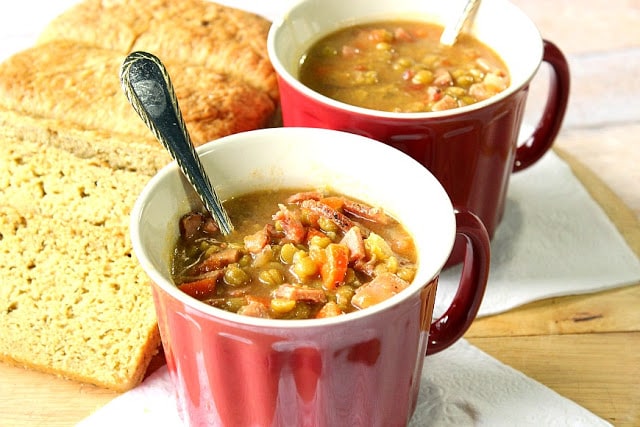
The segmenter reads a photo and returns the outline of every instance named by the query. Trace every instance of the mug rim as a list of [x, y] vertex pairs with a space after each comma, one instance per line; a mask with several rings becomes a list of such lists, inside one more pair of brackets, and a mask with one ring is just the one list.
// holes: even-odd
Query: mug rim
[[403, 157], [403, 162], [412, 163], [422, 168], [425, 176], [434, 181], [442, 195], [441, 202], [446, 202], [448, 206], [442, 206], [449, 218], [449, 224], [452, 228], [449, 233], [449, 241], [439, 243], [442, 247], [442, 259], [432, 266], [432, 271], [420, 271], [421, 261], [419, 257], [419, 271], [415, 278], [407, 288], [388, 299], [365, 309], [352, 312], [340, 316], [317, 319], [265, 319], [241, 315], [216, 308], [186, 294], [178, 289], [170, 278], [166, 277], [156, 268], [152, 259], [148, 256], [142, 241], [141, 221], [153, 195], [158, 187], [172, 180], [181, 180], [181, 173], [175, 161], [166, 165], [153, 176], [144, 187], [133, 206], [130, 216], [130, 237], [134, 253], [144, 272], [155, 286], [170, 297], [208, 317], [246, 327], [257, 327], [267, 329], [290, 329], [323, 327], [357, 321], [375, 315], [379, 312], [392, 309], [432, 284], [440, 274], [453, 247], [456, 230], [454, 209], [446, 192], [437, 180], [430, 172], [411, 157], [392, 147], [367, 137], [342, 131], [317, 128], [291, 127], [281, 127], [253, 130], [231, 135], [214, 140], [196, 148], [198, 155], [203, 156], [213, 155], [226, 145], [234, 144], [239, 139], [248, 138], [273, 137], [281, 133], [302, 133], [311, 132], [323, 134], [327, 137], [341, 135], [359, 144], [376, 144], [376, 149], [384, 151], [387, 155]]
[[[504, 90], [484, 100], [468, 105], [440, 111], [414, 112], [392, 112], [362, 107], [333, 99], [314, 90], [305, 85], [291, 73], [280, 57], [281, 52], [277, 44], [279, 33], [283, 31], [291, 13], [317, 0], [303, 0], [294, 4], [278, 19], [273, 21], [267, 36], [267, 53], [278, 78], [283, 80], [298, 92], [311, 99], [335, 109], [363, 116], [396, 120], [420, 120], [452, 117], [465, 114], [488, 107], [499, 102], [517, 92], [527, 85], [533, 78], [542, 62], [543, 54], [543, 39], [532, 20], [516, 6], [509, 1], [491, 0], [495, 3], [501, 3], [510, 8], [512, 12], [517, 14], [526, 22], [529, 27], [535, 30], [538, 36], [536, 40], [537, 48], [535, 66], [518, 82], [511, 81], [510, 85]], [[376, 21], [364, 16], [358, 17], [352, 17], [350, 21], [335, 25], [330, 28], [322, 28], [313, 40], [316, 41], [338, 29], [357, 24]], [[305, 49], [310, 46], [309, 40], [305, 40]], [[511, 71], [508, 63], [507, 68]], [[388, 17], [389, 20], [395, 17]], [[305, 52], [301, 51], [300, 55]]]

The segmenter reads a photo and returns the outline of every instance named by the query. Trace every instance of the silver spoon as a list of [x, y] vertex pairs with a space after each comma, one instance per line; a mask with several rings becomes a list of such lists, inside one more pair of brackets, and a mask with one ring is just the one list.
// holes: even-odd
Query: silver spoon
[[454, 45], [460, 33], [474, 17], [481, 0], [468, 0], [459, 18], [455, 21], [445, 26], [443, 33], [441, 34], [440, 43], [444, 45], [450, 46]]
[[120, 81], [125, 94], [135, 110], [156, 137], [170, 153], [199, 196], [205, 207], [212, 215], [223, 235], [229, 235], [233, 230], [233, 226], [206, 173], [195, 150], [185, 125], [170, 78], [162, 62], [155, 56], [146, 52], [133, 52], [126, 57], [122, 65], [120, 73]]

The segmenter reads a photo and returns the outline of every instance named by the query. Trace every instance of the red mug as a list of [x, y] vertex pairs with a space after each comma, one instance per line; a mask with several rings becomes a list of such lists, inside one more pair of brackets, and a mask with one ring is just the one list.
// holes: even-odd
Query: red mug
[[[416, 406], [422, 370], [429, 369], [426, 355], [442, 350], [460, 338], [474, 319], [484, 294], [490, 261], [489, 239], [481, 220], [467, 211], [455, 211], [444, 189], [432, 175], [414, 159], [389, 146], [355, 134], [322, 129], [300, 128], [276, 128], [235, 134], [197, 148], [203, 164], [222, 200], [251, 191], [273, 188], [314, 188], [327, 186], [338, 192], [380, 206], [401, 222], [413, 237], [418, 255], [418, 268], [412, 285], [391, 298], [366, 309], [333, 318], [297, 320], [258, 319], [217, 309], [186, 295], [172, 284], [169, 258], [178, 235], [178, 220], [182, 215], [201, 206], [174, 162], [159, 172], [142, 191], [131, 213], [131, 238], [136, 257], [151, 280], [155, 306], [169, 372], [176, 389], [179, 412], [186, 425], [201, 426], [405, 426]], [[431, 319], [439, 274], [449, 255], [456, 235], [462, 236], [469, 245], [458, 292], [446, 313], [438, 319]], [[386, 176], [376, 171], [384, 164], [405, 174]], [[365, 150], [370, 158], [367, 163], [352, 161]], [[421, 197], [415, 198], [411, 187], [417, 185], [422, 189]], [[326, 156], [327, 150], [341, 155]]]
[[[506, 90], [488, 99], [468, 106], [437, 112], [413, 113], [394, 113], [361, 108], [331, 99], [308, 88], [298, 80], [298, 67], [303, 54], [314, 42], [338, 28], [368, 21], [400, 19], [420, 20], [443, 24], [458, 12], [459, 2], [443, 1], [405, 0], [374, 2], [366, 0], [305, 0], [294, 6], [271, 26], [268, 41], [269, 56], [278, 76], [284, 126], [303, 126], [336, 129], [364, 135], [396, 147], [420, 162], [436, 176], [450, 196], [455, 206], [462, 206], [480, 216], [491, 238], [504, 213], [507, 190], [511, 173], [531, 166], [550, 148], [562, 124], [569, 96], [570, 78], [568, 63], [560, 50], [552, 43], [542, 39], [537, 29], [528, 17], [512, 4], [504, 0], [486, 0], [481, 3], [470, 31], [478, 39], [492, 48], [503, 60], [509, 69], [511, 84]], [[517, 146], [530, 82], [543, 62], [549, 64], [552, 72], [546, 105], [533, 134], [521, 146]], [[460, 262], [462, 246], [457, 244], [450, 263]]]

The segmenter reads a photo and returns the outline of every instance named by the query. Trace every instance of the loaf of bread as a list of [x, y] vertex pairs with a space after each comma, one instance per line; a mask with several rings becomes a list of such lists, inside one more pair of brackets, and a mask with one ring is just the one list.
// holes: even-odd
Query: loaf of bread
[[130, 210], [142, 188], [154, 173], [171, 159], [127, 102], [119, 83], [119, 69], [127, 53], [143, 49], [161, 58], [170, 73], [187, 126], [196, 145], [230, 134], [266, 126], [273, 120], [278, 102], [275, 76], [266, 56], [267, 21], [257, 16], [201, 0], [162, 1], [130, 0], [86, 0], [49, 23], [36, 45], [0, 63], [0, 360], [120, 391], [128, 390], [141, 382], [150, 361], [159, 348], [159, 336], [148, 279], [132, 254], [128, 227]]
[[187, 128], [196, 146], [225, 135], [267, 126], [274, 120], [277, 102], [277, 87], [274, 73], [266, 55], [267, 21], [255, 15], [202, 0], [189, 0], [177, 2], [157, 1], [151, 6], [145, 0], [113, 1], [87, 0], [58, 17], [44, 30], [36, 46], [15, 55], [0, 65], [0, 135], [26, 140], [41, 141], [68, 150], [83, 158], [93, 158], [111, 166], [152, 174], [171, 159], [132, 109], [120, 88], [119, 69], [127, 54], [137, 49], [153, 53], [163, 61], [171, 77]]

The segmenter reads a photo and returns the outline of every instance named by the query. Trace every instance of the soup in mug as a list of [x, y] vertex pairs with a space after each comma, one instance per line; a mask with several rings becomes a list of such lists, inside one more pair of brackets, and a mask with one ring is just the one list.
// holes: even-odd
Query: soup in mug
[[425, 112], [445, 110], [469, 105], [488, 98], [507, 88], [510, 80], [507, 67], [496, 53], [473, 36], [461, 34], [453, 46], [442, 45], [439, 40], [444, 27], [431, 23], [407, 21], [382, 21], [343, 28], [326, 36], [314, 44], [302, 57], [299, 70], [299, 80], [308, 87], [326, 96], [345, 103], [370, 109], [393, 112]]
[[366, 308], [389, 298], [409, 286], [416, 272], [417, 256], [413, 240], [400, 223], [381, 209], [341, 195], [326, 192], [280, 190], [255, 192], [225, 201], [224, 205], [235, 225], [234, 233], [224, 237], [209, 214], [191, 212], [182, 217], [179, 224], [180, 234], [173, 256], [172, 274], [175, 283], [184, 292], [215, 307], [240, 314], [264, 318], [301, 319], [336, 316]]

